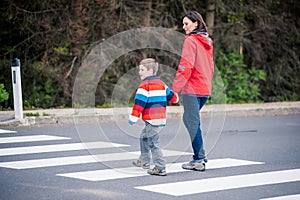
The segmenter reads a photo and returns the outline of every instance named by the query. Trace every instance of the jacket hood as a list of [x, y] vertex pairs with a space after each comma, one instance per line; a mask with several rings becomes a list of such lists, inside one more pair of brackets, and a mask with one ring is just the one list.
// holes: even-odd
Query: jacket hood
[[208, 33], [204, 32], [192, 32], [192, 33], [185, 37], [185, 38], [190, 36], [195, 38], [198, 41], [204, 46], [204, 48], [208, 50], [213, 48], [213, 42]]

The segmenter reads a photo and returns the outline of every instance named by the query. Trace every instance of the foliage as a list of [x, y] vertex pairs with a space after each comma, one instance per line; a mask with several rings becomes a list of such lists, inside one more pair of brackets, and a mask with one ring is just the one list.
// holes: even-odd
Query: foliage
[[299, 28], [299, 15], [297, 14], [300, 4], [290, 0], [286, 1], [244, 1], [242, 0], [237, 3], [234, 1], [217, 1], [216, 11], [219, 16], [217, 20], [221, 20], [215, 26], [214, 34], [216, 36], [214, 42], [216, 59], [225, 49], [228, 53], [236, 51], [243, 55], [244, 63], [249, 67], [264, 71], [266, 75], [266, 81], [258, 85], [261, 92], [259, 99], [266, 102], [281, 101], [293, 101], [300, 100], [300, 80], [298, 77], [300, 73], [299, 50], [300, 35]]
[[[299, 49], [300, 37], [298, 12], [300, 3], [293, 0], [263, 1], [253, 0], [249, 1], [241, 0], [234, 1], [228, 0], [205, 1], [177, 0], [166, 1], [152, 0], [145, 1], [65, 0], [60, 1], [52, 0], [29, 0], [26, 4], [19, 0], [1, 0], [0, 5], [0, 72], [0, 82], [4, 84], [10, 96], [7, 101], [7, 107], [13, 107], [11, 80], [10, 61], [17, 56], [21, 62], [22, 89], [25, 108], [32, 108], [71, 107], [74, 82], [82, 61], [91, 44], [104, 40], [123, 31], [143, 27], [163, 27], [178, 31], [183, 33], [181, 18], [184, 13], [189, 10], [197, 10], [205, 17], [208, 12], [215, 12], [213, 34], [215, 58], [225, 83], [228, 102], [279, 101], [300, 100], [300, 75]], [[123, 56], [108, 67], [104, 75], [100, 79], [95, 95], [96, 106], [109, 103], [114, 86], [121, 76], [129, 70], [133, 68], [140, 59], [146, 56], [152, 56], [158, 58], [161, 63], [166, 63], [176, 69], [180, 57], [149, 49], [142, 49]], [[215, 3], [215, 10], [206, 10], [208, 2]], [[217, 82], [220, 80], [215, 80], [214, 86], [218, 87]], [[226, 72], [225, 67], [231, 69]], [[253, 79], [259, 76], [258, 80]]]
[[217, 57], [216, 64], [220, 71], [224, 85], [226, 93], [226, 99], [227, 103], [244, 103], [255, 102], [259, 101], [259, 97], [260, 93], [259, 84], [261, 81], [265, 80], [265, 74], [263, 70], [258, 70], [254, 68], [248, 69], [246, 65], [243, 62], [243, 56], [238, 53], [234, 52], [227, 53], [229, 54], [222, 53]]
[[5, 89], [4, 84], [1, 83], [0, 86], [0, 103], [6, 101], [4, 100], [8, 100], [9, 96], [9, 94]]
[[39, 117], [40, 115], [38, 112], [34, 113], [29, 112], [31, 113], [26, 113], [24, 114], [28, 117]]

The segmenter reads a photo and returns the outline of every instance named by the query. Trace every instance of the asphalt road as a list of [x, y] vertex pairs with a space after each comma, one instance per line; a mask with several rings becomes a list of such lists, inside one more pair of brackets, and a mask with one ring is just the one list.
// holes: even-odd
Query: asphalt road
[[211, 134], [218, 139], [215, 146], [209, 145], [207, 169], [205, 172], [185, 171], [180, 168], [180, 163], [191, 160], [191, 150], [187, 134], [183, 130], [181, 120], [169, 120], [167, 125], [161, 132], [161, 142], [168, 165], [166, 177], [148, 176], [145, 171], [131, 165], [132, 160], [138, 157], [139, 145], [138, 140], [139, 130], [142, 124], [130, 128], [124, 120], [114, 123], [73, 124], [65, 125], [45, 125], [9, 128], [0, 129], [0, 200], [7, 200], [51, 200], [83, 200], [116, 199], [120, 200], [147, 199], [161, 200], [166, 199], [186, 199], [190, 200], [209, 199], [235, 200], [244, 199], [278, 199], [282, 196], [286, 199], [300, 199], [300, 115], [284, 115], [280, 116], [232, 117], [226, 119], [220, 136], [216, 133], [211, 133], [212, 128], [217, 121], [206, 118], [202, 119], [202, 126], [206, 139], [212, 138]]

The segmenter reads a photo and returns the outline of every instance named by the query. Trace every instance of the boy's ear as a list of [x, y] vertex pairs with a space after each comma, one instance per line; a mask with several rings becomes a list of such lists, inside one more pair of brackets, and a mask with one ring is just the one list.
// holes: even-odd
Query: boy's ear
[[152, 69], [152, 74], [155, 75], [155, 71], [152, 67], [151, 71]]

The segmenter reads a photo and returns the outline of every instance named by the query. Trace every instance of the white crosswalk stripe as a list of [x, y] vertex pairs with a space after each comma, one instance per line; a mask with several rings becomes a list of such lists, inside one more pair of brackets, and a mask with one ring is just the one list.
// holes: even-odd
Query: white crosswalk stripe
[[[0, 167], [10, 168], [15, 169], [28, 169], [46, 167], [61, 166], [65, 165], [90, 163], [103, 162], [121, 160], [125, 160], [134, 159], [138, 158], [138, 156], [140, 152], [136, 151], [134, 152], [111, 153], [105, 154], [92, 155], [78, 156], [60, 157], [43, 159], [25, 160], [21, 161], [1, 162], [0, 163]], [[178, 151], [164, 150], [163, 149], [163, 154], [166, 156], [189, 155], [189, 153], [183, 153]]]
[[50, 145], [30, 146], [26, 147], [6, 148], [0, 149], [0, 156], [16, 155], [20, 155], [38, 153], [55, 152], [64, 151], [68, 151], [81, 150], [88, 149], [107, 148], [118, 147], [122, 147], [131, 146], [129, 145], [121, 144], [105, 142], [90, 142], [86, 143], [80, 143], [60, 144]]
[[291, 182], [300, 181], [300, 169], [294, 169], [290, 170], [286, 170], [260, 173], [252, 174], [240, 175], [224, 177], [213, 178], [200, 180], [186, 181], [169, 183], [144, 186], [134, 187], [137, 189], [145, 190], [158, 193], [166, 194], [174, 196], [181, 196], [185, 195], [201, 193], [217, 191], [224, 190], [241, 188], [248, 187], [265, 185], [283, 183]]
[[297, 195], [293, 195], [281, 196], [278, 197], [266, 198], [260, 200], [299, 200], [300, 198], [300, 194], [295, 194]]
[[[98, 170], [81, 172], [69, 173], [62, 174], [58, 174], [56, 175], [61, 176], [73, 178], [86, 180], [91, 181], [101, 181], [115, 179], [134, 177], [143, 176], [147, 175], [143, 169], [135, 167], [130, 167], [128, 168], [109, 169], [105, 170]], [[264, 164], [261, 162], [254, 162], [250, 161], [233, 159], [229, 158], [224, 158], [226, 159], [222, 159], [210, 160], [209, 162], [208, 169], [214, 169], [219, 168], [230, 167], [243, 166], [247, 165]], [[187, 172], [180, 166], [184, 163], [171, 163], [166, 166], [168, 173]]]
[[11, 133], [16, 133], [16, 131], [7, 130], [3, 129], [0, 129], [0, 134]]
[[33, 135], [31, 136], [24, 136], [8, 137], [4, 137], [0, 138], [0, 144], [9, 143], [14, 143], [31, 142], [43, 141], [58, 140], [63, 140], [72, 139], [68, 137], [55, 136], [45, 135]]

